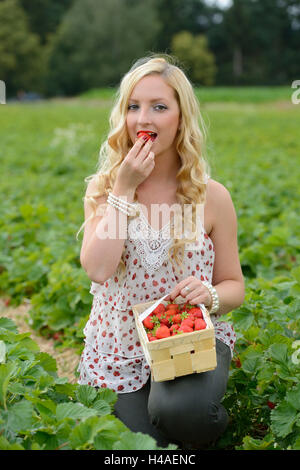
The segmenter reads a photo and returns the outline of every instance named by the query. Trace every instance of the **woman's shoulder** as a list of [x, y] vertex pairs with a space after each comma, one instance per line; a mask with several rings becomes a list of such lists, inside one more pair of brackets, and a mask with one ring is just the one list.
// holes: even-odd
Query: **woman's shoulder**
[[106, 201], [107, 197], [105, 193], [104, 184], [103, 184], [105, 176], [106, 175], [97, 174], [95, 174], [90, 177], [86, 179], [87, 184], [85, 197], [92, 197], [98, 202], [102, 202]]
[[207, 183], [206, 200], [205, 208], [207, 216], [210, 222], [211, 229], [216, 226], [216, 221], [222, 222], [232, 222], [236, 219], [236, 215], [234, 206], [230, 192], [223, 184], [213, 179], [209, 178]]
[[220, 203], [225, 202], [229, 200], [231, 200], [231, 196], [229, 190], [221, 183], [209, 177], [207, 183], [207, 189], [206, 194], [207, 200], [211, 200], [213, 202]]

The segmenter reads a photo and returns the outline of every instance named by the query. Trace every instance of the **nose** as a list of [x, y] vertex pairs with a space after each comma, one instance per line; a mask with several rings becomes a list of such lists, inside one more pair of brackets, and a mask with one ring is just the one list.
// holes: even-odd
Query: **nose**
[[138, 125], [140, 126], [148, 124], [151, 124], [152, 120], [150, 114], [150, 110], [146, 107], [141, 106], [138, 112], [137, 121]]

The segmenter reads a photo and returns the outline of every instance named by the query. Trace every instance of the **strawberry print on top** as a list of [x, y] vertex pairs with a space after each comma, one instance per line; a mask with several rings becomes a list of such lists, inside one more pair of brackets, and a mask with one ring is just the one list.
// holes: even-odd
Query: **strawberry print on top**
[[[136, 329], [132, 306], [135, 304], [157, 300], [169, 292], [182, 280], [189, 276], [194, 276], [201, 280], [211, 282], [212, 278], [215, 253], [213, 243], [202, 227], [202, 231], [196, 243], [186, 243], [183, 267], [176, 275], [173, 266], [168, 258], [168, 248], [172, 241], [163, 237], [168, 226], [163, 227], [161, 231], [154, 231], [143, 214], [128, 220], [128, 237], [125, 243], [124, 261], [126, 266], [126, 276], [122, 280], [117, 273], [103, 283], [91, 283], [90, 293], [94, 296], [90, 317], [83, 331], [85, 336], [85, 345], [78, 369], [80, 375], [78, 383], [113, 389], [116, 393], [124, 393], [133, 392], [141, 388], [147, 381], [150, 375], [150, 369], [143, 352]], [[232, 355], [236, 339], [235, 333], [230, 323], [217, 321], [213, 314], [211, 318], [215, 328], [215, 337], [229, 346]]]

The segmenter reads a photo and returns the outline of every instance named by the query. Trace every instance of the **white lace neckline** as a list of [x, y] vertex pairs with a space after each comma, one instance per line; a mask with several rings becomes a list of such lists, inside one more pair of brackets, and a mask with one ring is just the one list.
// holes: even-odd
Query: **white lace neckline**
[[[143, 205], [137, 200], [136, 203], [135, 203], [139, 210], [139, 214], [141, 217], [141, 218], [146, 224], [152, 233], [158, 235], [166, 231], [166, 229], [170, 229], [169, 228], [171, 221], [170, 219], [167, 224], [166, 224], [159, 230], [155, 230], [149, 222], [147, 218], [144, 214], [141, 206]], [[210, 178], [210, 177], [206, 172], [204, 176], [205, 182], [206, 185], [207, 183]]]
[[137, 204], [139, 208], [139, 214], [143, 220], [154, 234], [159, 234], [165, 231], [170, 225], [171, 221], [169, 220], [167, 224], [164, 225], [161, 229], [157, 230], [155, 230], [149, 222], [143, 211], [139, 202], [137, 202]]

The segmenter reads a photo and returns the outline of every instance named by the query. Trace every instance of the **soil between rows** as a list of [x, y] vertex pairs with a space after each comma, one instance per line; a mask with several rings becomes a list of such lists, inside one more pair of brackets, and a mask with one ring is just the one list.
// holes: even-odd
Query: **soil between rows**
[[38, 345], [41, 352], [45, 352], [52, 356], [57, 361], [57, 373], [59, 377], [67, 377], [70, 383], [76, 383], [77, 379], [75, 375], [75, 371], [78, 365], [80, 358], [78, 354], [71, 348], [63, 349], [55, 348], [53, 339], [47, 339], [37, 334], [35, 330], [31, 329], [26, 320], [29, 319], [28, 311], [30, 310], [30, 302], [26, 302], [17, 307], [6, 306], [4, 299], [0, 298], [0, 317], [6, 317], [12, 319], [17, 325], [19, 333], [31, 332], [31, 337]]

